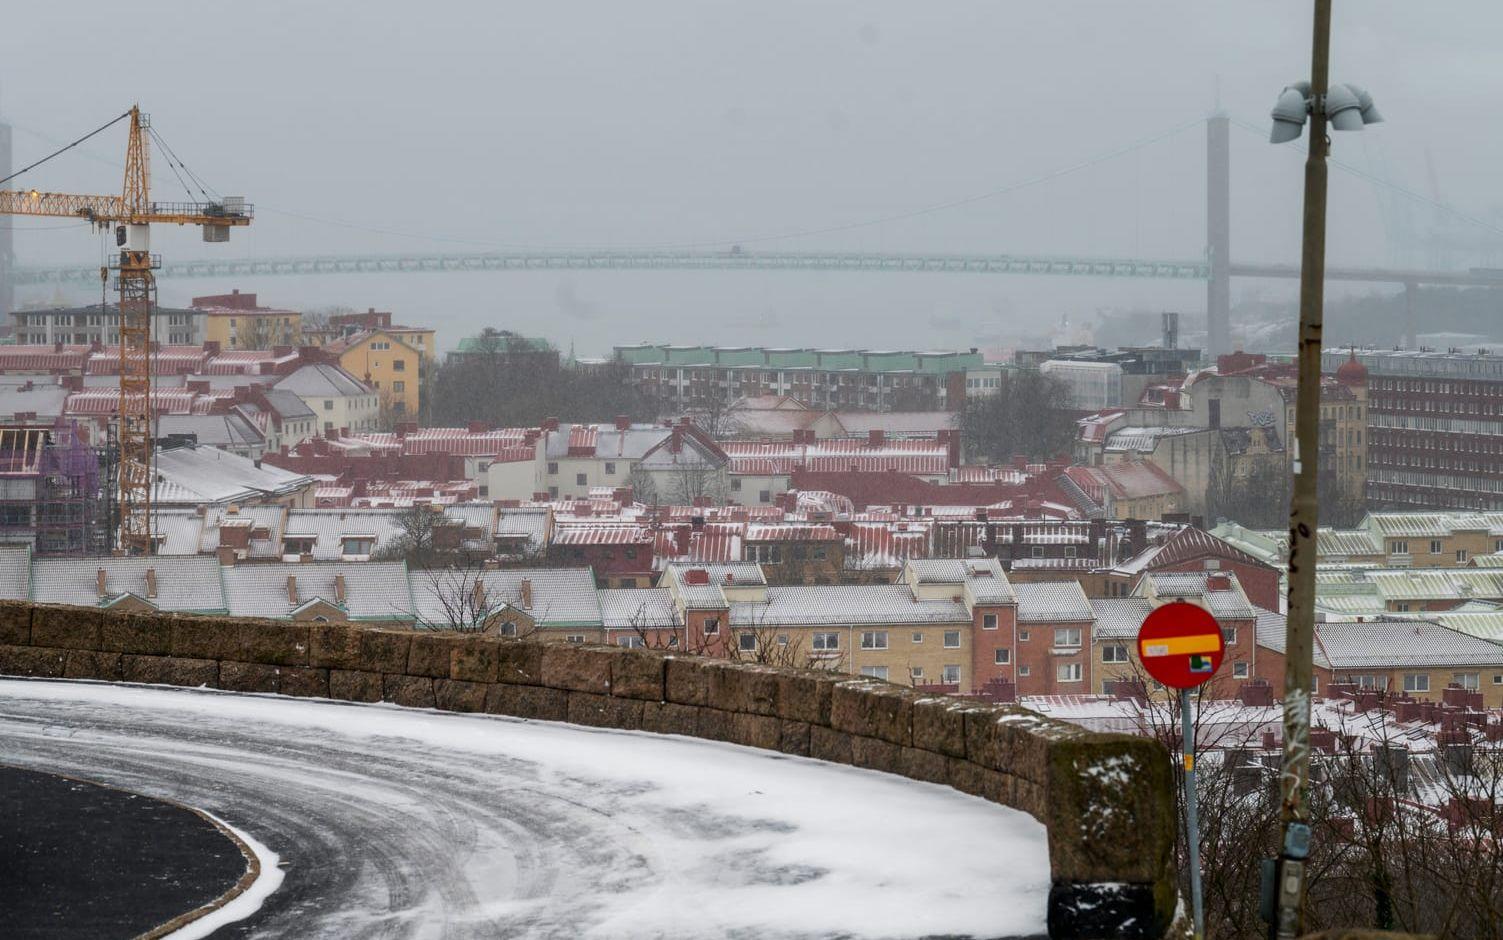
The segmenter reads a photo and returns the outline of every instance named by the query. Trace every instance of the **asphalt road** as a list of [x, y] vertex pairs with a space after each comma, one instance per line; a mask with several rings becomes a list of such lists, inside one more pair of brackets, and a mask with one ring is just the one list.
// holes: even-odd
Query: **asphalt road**
[[473, 937], [812, 937], [1032, 935], [1042, 933], [1048, 867], [1041, 826], [1015, 812], [943, 789], [883, 775], [709, 743], [494, 718], [198, 691], [0, 679], [0, 752], [8, 763], [78, 776], [207, 809], [278, 852], [286, 881], [251, 918], [222, 929], [215, 937], [460, 938]]
[[0, 936], [15, 938], [130, 939], [213, 901], [232, 888], [246, 871], [246, 860], [238, 845], [210, 821], [184, 807], [113, 788], [45, 773], [0, 765]]

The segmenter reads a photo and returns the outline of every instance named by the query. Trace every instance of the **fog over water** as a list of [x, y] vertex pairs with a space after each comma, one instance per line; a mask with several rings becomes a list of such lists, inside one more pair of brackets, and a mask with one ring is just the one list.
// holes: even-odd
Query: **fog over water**
[[[1302, 154], [1260, 136], [1278, 89], [1309, 69], [1309, 3], [1182, 0], [1145, 5], [1114, 2], [672, 2], [402, 3], [153, 3], [145, 16], [124, 16], [119, 5], [86, 0], [31, 8], [0, 35], [0, 113], [14, 125], [17, 167], [94, 128], [138, 99], [172, 149], [220, 192], [246, 195], [258, 208], [256, 223], [225, 246], [203, 246], [190, 231], [161, 231], [154, 247], [172, 258], [483, 251], [527, 247], [818, 249], [1199, 258], [1204, 248], [1205, 117], [1218, 103], [1232, 115], [1234, 258], [1290, 262], [1297, 257]], [[484, 324], [544, 335], [587, 356], [633, 341], [940, 347], [997, 346], [1069, 335], [1107, 310], [1204, 310], [1202, 283], [1007, 276], [758, 272], [530, 272], [163, 281], [164, 304], [238, 287], [281, 307], [372, 306], [439, 327], [445, 345]], [[1489, 117], [1503, 96], [1503, 6], [1482, 0], [1435, 4], [1369, 0], [1336, 4], [1332, 78], [1368, 86], [1389, 123], [1335, 139], [1334, 157], [1418, 197], [1332, 169], [1331, 264], [1464, 267], [1498, 260], [1503, 136]], [[124, 132], [115, 128], [20, 181], [48, 190], [117, 193]], [[86, 228], [46, 218], [15, 223], [21, 264], [97, 264], [100, 246]], [[1292, 296], [1292, 283], [1235, 281], [1234, 298]], [[187, 198], [160, 158], [153, 183], [160, 199]], [[989, 198], [974, 198], [1085, 163], [1087, 168]], [[1466, 223], [1427, 204], [1439, 197], [1485, 223]], [[51, 289], [23, 288], [21, 301], [50, 300]]]

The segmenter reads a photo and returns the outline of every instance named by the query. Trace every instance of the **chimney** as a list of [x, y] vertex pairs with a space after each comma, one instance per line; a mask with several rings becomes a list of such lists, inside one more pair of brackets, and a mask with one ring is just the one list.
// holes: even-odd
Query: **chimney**
[[[472, 592], [473, 609], [478, 612], [486, 610], [486, 594], [485, 585], [483, 581], [478, 578], [474, 581]], [[527, 593], [530, 594], [530, 582], [523, 582], [529, 584], [529, 589]]]
[[523, 578], [520, 583], [520, 597], [522, 609], [531, 609], [533, 605], [533, 595], [532, 582], [530, 578]]
[[222, 545], [216, 549], [217, 562], [224, 567], [233, 567], [237, 559], [236, 551], [232, 546]]
[[709, 585], [708, 570], [701, 568], [693, 568], [684, 571], [683, 581], [685, 585]]
[[559, 419], [556, 417], [547, 417], [543, 423], [541, 429], [545, 431], [557, 431], [559, 428]]
[[878, 448], [883, 446], [885, 442], [885, 430], [878, 428], [869, 429], [868, 436], [868, 446], [874, 448]]
[[1206, 583], [1208, 591], [1217, 591], [1222, 592], [1231, 590], [1231, 581], [1227, 574], [1208, 574]]
[[107, 595], [107, 570], [102, 567], [97, 570], [96, 581], [96, 595], [102, 598]]
[[147, 598], [155, 598], [157, 595], [157, 578], [155, 568], [148, 568], [145, 575]]
[[490, 424], [484, 421], [472, 421], [467, 424], [467, 431], [472, 434], [481, 434], [489, 432], [491, 428]]
[[296, 575], [288, 575], [286, 585], [287, 597], [290, 604], [295, 605], [299, 604]]
[[299, 555], [299, 564], [310, 564], [314, 562], [314, 557], [312, 553], [305, 552]]
[[616, 415], [614, 420], [616, 429], [622, 431], [629, 429], [631, 422], [629, 416], [619, 414]]
[[343, 605], [346, 599], [346, 582], [343, 572], [335, 575], [334, 584], [334, 590], [336, 603]]

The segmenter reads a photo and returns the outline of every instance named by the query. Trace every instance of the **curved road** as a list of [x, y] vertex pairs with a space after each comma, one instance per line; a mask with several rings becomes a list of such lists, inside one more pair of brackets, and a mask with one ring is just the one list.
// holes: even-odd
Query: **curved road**
[[499, 718], [193, 690], [0, 679], [0, 761], [104, 782], [204, 808], [263, 842], [280, 856], [287, 878], [257, 913], [215, 937], [463, 938], [472, 937], [796, 937], [1041, 936], [1049, 869], [1042, 827], [1023, 814], [942, 788], [871, 772], [708, 742]]

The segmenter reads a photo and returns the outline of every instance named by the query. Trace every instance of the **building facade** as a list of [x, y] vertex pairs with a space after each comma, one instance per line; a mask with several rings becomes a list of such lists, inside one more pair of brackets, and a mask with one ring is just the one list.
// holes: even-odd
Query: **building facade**
[[683, 408], [703, 407], [713, 402], [729, 403], [746, 397], [787, 396], [814, 407], [885, 411], [956, 410], [965, 401], [968, 372], [985, 366], [977, 350], [928, 352], [839, 349], [643, 345], [615, 347], [614, 357], [630, 367], [631, 381], [645, 391]]
[[1503, 356], [1487, 351], [1469, 353], [1428, 350], [1331, 349], [1323, 354], [1326, 368], [1343, 368], [1347, 362], [1359, 364], [1365, 372], [1369, 394], [1366, 425], [1370, 440], [1367, 496], [1373, 506], [1439, 509], [1503, 509]]

